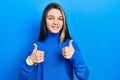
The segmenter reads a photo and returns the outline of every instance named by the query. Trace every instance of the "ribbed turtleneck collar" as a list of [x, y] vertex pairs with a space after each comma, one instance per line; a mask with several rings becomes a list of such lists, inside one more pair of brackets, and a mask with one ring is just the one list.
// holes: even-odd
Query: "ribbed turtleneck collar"
[[45, 41], [47, 43], [53, 44], [56, 43], [54, 44], [59, 43], [59, 40], [60, 32], [56, 33], [54, 33], [48, 32], [47, 35], [47, 37]]

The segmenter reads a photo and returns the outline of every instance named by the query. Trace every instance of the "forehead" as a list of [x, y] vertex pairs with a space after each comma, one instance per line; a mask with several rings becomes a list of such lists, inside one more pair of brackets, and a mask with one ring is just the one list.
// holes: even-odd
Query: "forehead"
[[62, 16], [62, 14], [60, 10], [58, 9], [50, 9], [47, 14], [47, 16], [51, 16], [49, 15], [54, 16]]

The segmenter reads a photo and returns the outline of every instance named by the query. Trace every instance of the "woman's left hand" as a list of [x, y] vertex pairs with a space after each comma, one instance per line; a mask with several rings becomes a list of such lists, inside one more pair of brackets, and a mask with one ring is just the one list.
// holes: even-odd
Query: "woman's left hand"
[[70, 40], [69, 43], [69, 45], [63, 48], [62, 49], [62, 54], [65, 59], [71, 59], [71, 58], [74, 53], [74, 48], [72, 44], [73, 40]]

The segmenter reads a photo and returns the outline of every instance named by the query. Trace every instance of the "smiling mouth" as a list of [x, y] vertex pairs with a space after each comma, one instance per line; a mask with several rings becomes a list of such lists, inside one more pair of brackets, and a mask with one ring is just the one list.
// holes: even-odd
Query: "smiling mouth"
[[52, 26], [53, 29], [58, 29], [60, 27], [58, 26]]

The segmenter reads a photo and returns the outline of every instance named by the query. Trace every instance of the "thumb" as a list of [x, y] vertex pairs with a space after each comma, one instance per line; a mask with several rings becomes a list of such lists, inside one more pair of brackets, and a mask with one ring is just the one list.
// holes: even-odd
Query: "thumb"
[[34, 50], [37, 50], [37, 45], [38, 44], [34, 43]]
[[69, 43], [69, 47], [72, 47], [72, 44], [73, 40], [70, 40]]

